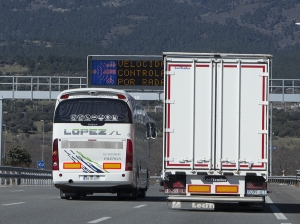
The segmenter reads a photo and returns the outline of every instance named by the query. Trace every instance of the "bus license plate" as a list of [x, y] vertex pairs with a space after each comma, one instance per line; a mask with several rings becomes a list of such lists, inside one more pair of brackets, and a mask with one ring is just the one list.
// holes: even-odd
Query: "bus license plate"
[[80, 180], [89, 181], [99, 181], [100, 180], [100, 176], [80, 176]]

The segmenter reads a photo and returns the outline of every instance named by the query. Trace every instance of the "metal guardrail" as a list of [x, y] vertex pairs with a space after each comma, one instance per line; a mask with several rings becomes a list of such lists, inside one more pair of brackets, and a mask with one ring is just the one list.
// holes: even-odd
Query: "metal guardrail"
[[[83, 88], [87, 87], [87, 77], [73, 76], [20, 76], [0, 76], [0, 89], [1, 93], [0, 97], [7, 99], [56, 99], [57, 95], [62, 91], [68, 89], [79, 88]], [[269, 79], [269, 84], [270, 102], [300, 102], [300, 79]], [[143, 97], [141, 92], [140, 94], [139, 92], [138, 97]], [[152, 95], [151, 100], [157, 100], [155, 96], [153, 99]], [[148, 96], [143, 100], [147, 100]], [[164, 96], [158, 97], [160, 99]], [[156, 97], [157, 92], [154, 94]]]
[[16, 167], [4, 166], [0, 166], [0, 185], [52, 185], [52, 171], [50, 170], [35, 169]]
[[[300, 176], [269, 176], [268, 178], [268, 182], [270, 183], [285, 184], [290, 185], [294, 185], [299, 187], [300, 177]], [[152, 184], [159, 183], [161, 177], [159, 176], [150, 176], [150, 179]]]
[[160, 176], [150, 176], [150, 182], [152, 185], [157, 184], [159, 184], [160, 178]]
[[[4, 166], [0, 166], [0, 185], [52, 185], [52, 171], [50, 170], [35, 169], [16, 167]], [[285, 184], [299, 186], [300, 176], [268, 176], [268, 182], [271, 183]], [[161, 176], [150, 176], [151, 184], [159, 183]]]
[[300, 176], [269, 176], [268, 178], [268, 182], [270, 183], [285, 184], [290, 185], [294, 185], [299, 187]]
[[87, 82], [86, 84], [87, 78], [85, 77], [80, 77], [76, 76], [72, 77], [64, 76], [0, 76], [0, 85], [1, 97], [7, 99], [47, 99], [51, 100], [56, 98], [59, 93], [64, 90], [76, 88], [83, 88], [87, 87]]

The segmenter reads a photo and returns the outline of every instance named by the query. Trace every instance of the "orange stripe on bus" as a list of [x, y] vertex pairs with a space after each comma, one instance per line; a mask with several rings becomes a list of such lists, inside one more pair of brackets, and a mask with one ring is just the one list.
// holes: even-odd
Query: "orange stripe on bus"
[[121, 163], [103, 163], [103, 168], [106, 169], [121, 169]]
[[64, 162], [63, 164], [63, 168], [66, 169], [80, 169], [82, 168], [82, 164], [79, 162]]

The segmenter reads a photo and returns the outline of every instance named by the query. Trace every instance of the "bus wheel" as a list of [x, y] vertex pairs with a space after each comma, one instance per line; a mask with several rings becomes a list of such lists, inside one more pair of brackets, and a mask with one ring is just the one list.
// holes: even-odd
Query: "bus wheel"
[[82, 197], [81, 196], [79, 192], [74, 192], [76, 193], [72, 196], [72, 200], [78, 200]]
[[60, 190], [60, 195], [61, 199], [70, 199], [70, 196], [66, 196], [66, 194], [61, 191], [63, 190]]

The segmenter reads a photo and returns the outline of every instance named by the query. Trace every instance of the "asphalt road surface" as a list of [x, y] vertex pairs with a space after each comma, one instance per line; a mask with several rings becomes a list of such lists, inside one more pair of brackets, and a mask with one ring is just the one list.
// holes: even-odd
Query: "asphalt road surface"
[[216, 223], [220, 224], [224, 223], [259, 224], [257, 223], [271, 224], [300, 224], [300, 188], [287, 185], [268, 184], [271, 192], [266, 199], [267, 203], [264, 211], [259, 212], [246, 209], [233, 205], [218, 205], [214, 211], [204, 211], [172, 210], [167, 207], [166, 195], [158, 190], [163, 188], [158, 185], [152, 185], [148, 191], [146, 198], [139, 199], [136, 201], [124, 200], [126, 201], [118, 201], [116, 195], [110, 194], [96, 194], [85, 197], [79, 200], [62, 200], [59, 195], [59, 190], [51, 186], [0, 186], [0, 223], [7, 224], [45, 224], [49, 223], [54, 224], [58, 224], [62, 223], [67, 224], [88, 223], [113, 224], [117, 223], [126, 224], [145, 224], [164, 223], [162, 224], [193, 223], [209, 224]]

